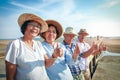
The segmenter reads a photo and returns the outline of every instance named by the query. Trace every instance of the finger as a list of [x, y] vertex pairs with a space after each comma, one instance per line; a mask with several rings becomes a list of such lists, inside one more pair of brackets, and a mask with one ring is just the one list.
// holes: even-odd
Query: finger
[[76, 49], [75, 50], [78, 55], [80, 52], [80, 48], [78, 44], [76, 44]]
[[77, 43], [76, 46], [77, 50], [79, 48]]
[[58, 42], [56, 48], [59, 48], [59, 45]]

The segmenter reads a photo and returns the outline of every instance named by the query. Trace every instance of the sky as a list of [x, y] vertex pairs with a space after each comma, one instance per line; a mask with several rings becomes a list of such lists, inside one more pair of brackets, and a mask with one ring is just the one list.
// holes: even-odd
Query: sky
[[90, 37], [91, 36], [95, 36], [99, 35], [100, 36], [111, 37], [120, 36], [120, 0], [0, 0], [0, 39], [13, 39], [18, 38], [23, 36], [21, 32], [20, 33], [20, 28], [17, 22], [19, 15], [23, 14], [24, 13], [31, 13], [36, 15], [40, 17], [45, 20], [50, 19], [51, 19], [58, 21], [62, 26], [64, 31], [66, 27], [73, 27], [76, 33], [78, 33], [81, 28], [85, 28], [88, 32]]

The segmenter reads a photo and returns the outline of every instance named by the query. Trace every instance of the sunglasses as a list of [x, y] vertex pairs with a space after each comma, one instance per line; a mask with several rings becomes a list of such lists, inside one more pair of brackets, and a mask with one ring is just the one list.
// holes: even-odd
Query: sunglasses
[[33, 27], [38, 27], [36, 28], [41, 29], [41, 26], [39, 25], [35, 25], [35, 23], [29, 23], [27, 24]]

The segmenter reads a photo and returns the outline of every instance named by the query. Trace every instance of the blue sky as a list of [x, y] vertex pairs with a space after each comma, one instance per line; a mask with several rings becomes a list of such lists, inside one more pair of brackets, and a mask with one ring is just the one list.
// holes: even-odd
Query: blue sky
[[63, 27], [64, 31], [65, 29], [65, 28], [70, 26], [74, 28], [75, 32], [77, 32], [81, 29], [79, 28], [86, 28], [90, 35], [91, 36], [98, 36], [96, 35], [105, 36], [120, 36], [120, 0], [0, 0], [1, 5], [0, 6], [0, 25], [0, 39], [3, 39], [18, 38], [22, 36], [23, 36], [18, 25], [17, 20], [20, 14], [25, 13], [31, 13], [35, 14], [39, 16], [44, 20], [51, 19], [58, 20], [56, 21], [60, 22]]

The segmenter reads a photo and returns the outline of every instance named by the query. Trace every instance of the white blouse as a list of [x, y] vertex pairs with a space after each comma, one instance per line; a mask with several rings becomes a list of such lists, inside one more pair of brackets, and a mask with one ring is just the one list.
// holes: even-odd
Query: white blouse
[[16, 79], [14, 80], [49, 80], [49, 79], [46, 73], [45, 67], [44, 54], [46, 53], [41, 44], [42, 43], [33, 40], [34, 44], [33, 42], [33, 49], [29, 48], [22, 40], [21, 37], [20, 39], [17, 39], [13, 41], [10, 43], [9, 44], [6, 49], [6, 53], [5, 60], [13, 64], [16, 64], [17, 66]]

